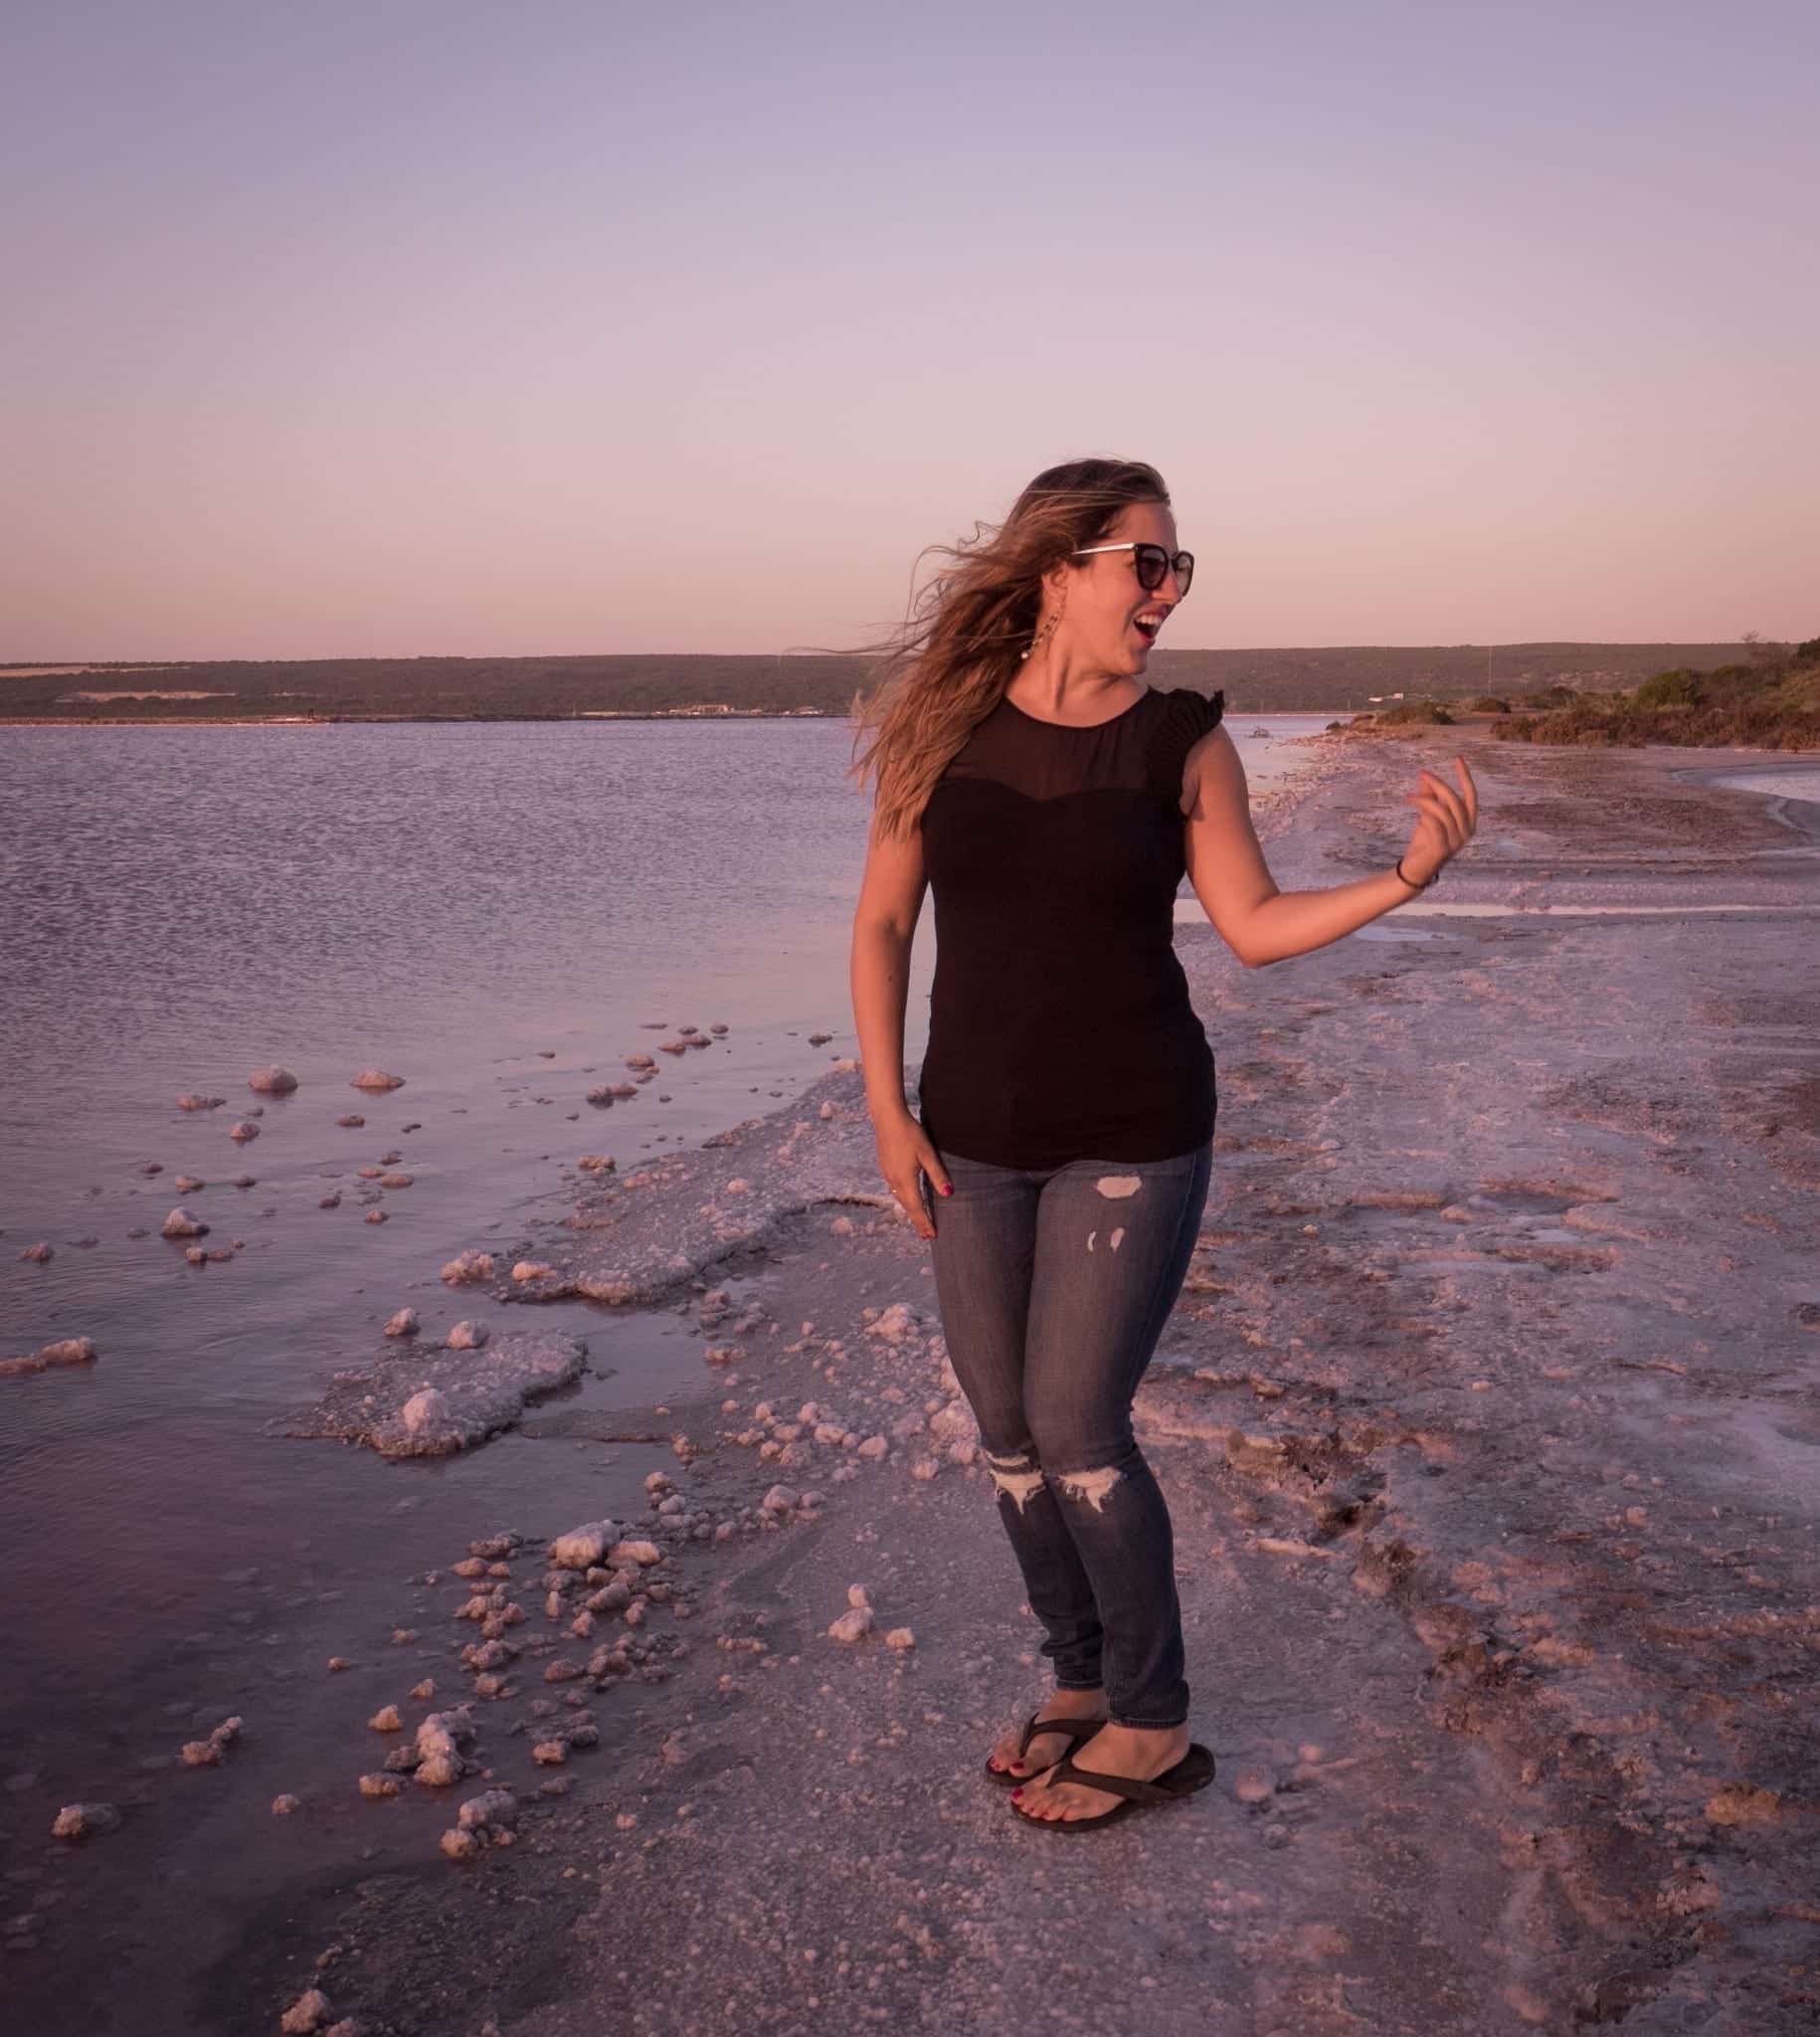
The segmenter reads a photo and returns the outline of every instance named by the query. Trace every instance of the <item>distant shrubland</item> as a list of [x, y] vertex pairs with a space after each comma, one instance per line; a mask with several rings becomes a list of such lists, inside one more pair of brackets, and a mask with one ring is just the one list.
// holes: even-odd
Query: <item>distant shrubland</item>
[[1802, 750], [1820, 748], [1820, 637], [1784, 649], [1753, 645], [1749, 658], [1703, 671], [1684, 664], [1658, 671], [1627, 691], [1574, 696], [1494, 723], [1493, 733], [1501, 739], [1549, 744], [1662, 744]]
[[[601, 716], [845, 716], [868, 671], [857, 658], [816, 654], [695, 655], [642, 653], [513, 657], [446, 657], [86, 664], [74, 657], [0, 668], [0, 721], [472, 720], [538, 720]], [[1388, 696], [1462, 702], [1484, 693], [1529, 706], [1546, 706], [1627, 686], [1669, 666], [1703, 672], [1738, 657], [1739, 645], [1543, 643], [1495, 646], [1350, 647], [1156, 651], [1147, 676], [1161, 688], [1223, 689], [1229, 716], [1305, 711], [1343, 713], [1400, 705]]]

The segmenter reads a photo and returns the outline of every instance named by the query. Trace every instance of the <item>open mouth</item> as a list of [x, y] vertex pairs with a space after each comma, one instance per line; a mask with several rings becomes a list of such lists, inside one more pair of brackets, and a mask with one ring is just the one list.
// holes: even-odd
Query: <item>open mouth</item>
[[1154, 643], [1167, 617], [1167, 611], [1146, 611], [1134, 619], [1134, 627], [1148, 644]]

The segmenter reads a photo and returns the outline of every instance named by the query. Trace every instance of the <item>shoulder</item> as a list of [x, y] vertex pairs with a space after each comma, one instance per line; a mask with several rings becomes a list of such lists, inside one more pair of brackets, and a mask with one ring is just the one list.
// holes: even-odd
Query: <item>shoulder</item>
[[1161, 691], [1159, 713], [1162, 724], [1175, 732], [1188, 733], [1195, 740], [1218, 725], [1223, 717], [1224, 701], [1223, 688], [1206, 693], [1190, 687], [1181, 687]]
[[1154, 705], [1147, 760], [1149, 785], [1154, 793], [1175, 808], [1181, 805], [1185, 767], [1190, 751], [1219, 726], [1223, 715], [1223, 691], [1208, 693], [1185, 687], [1159, 691]]

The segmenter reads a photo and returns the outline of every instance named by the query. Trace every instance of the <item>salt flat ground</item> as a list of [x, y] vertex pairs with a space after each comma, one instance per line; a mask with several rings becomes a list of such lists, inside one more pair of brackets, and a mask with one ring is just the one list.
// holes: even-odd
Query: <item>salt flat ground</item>
[[[1337, 739], [1267, 817], [1268, 852], [1285, 889], [1384, 866], [1405, 835], [1414, 765], [1469, 750], [1486, 805], [1480, 839], [1424, 902], [1733, 905], [1770, 911], [1550, 919], [1400, 912], [1314, 956], [1246, 973], [1207, 929], [1183, 928], [1182, 949], [1221, 1071], [1216, 1175], [1193, 1266], [1137, 1413], [1174, 1511], [1196, 1716], [1220, 1776], [1200, 1797], [1085, 1835], [1025, 1829], [979, 1770], [992, 1736], [1040, 1696], [1036, 1641], [984, 1478], [953, 1418], [924, 1245], [875, 1197], [857, 1076], [834, 1073], [776, 1115], [540, 1211], [514, 1245], [549, 1263], [549, 1324], [571, 1327], [617, 1279], [653, 1298], [610, 1326], [628, 1350], [660, 1315], [699, 1334], [702, 1385], [608, 1429], [583, 1396], [479, 1454], [553, 1471], [492, 1485], [462, 1535], [522, 1534], [501, 1582], [526, 1611], [504, 1695], [477, 1703], [475, 1760], [524, 1800], [516, 1842], [452, 1865], [436, 1851], [449, 1791], [302, 1812], [314, 1878], [248, 1894], [203, 1988], [107, 2028], [262, 2029], [311, 1983], [364, 2031], [581, 2037], [581, 2033], [1214, 2030], [1240, 2037], [1569, 2031], [1797, 2033], [1819, 2015], [1816, 1701], [1820, 1094], [1815, 842], [1750, 794], [1696, 783], [1686, 753], [1539, 752], [1442, 729], [1395, 741]], [[684, 1509], [641, 1522], [659, 1555], [637, 1669], [546, 1682], [549, 1666], [589, 1654], [543, 1606], [543, 1541], [582, 1520], [573, 1468], [598, 1463], [601, 1510], [647, 1506], [629, 1470], [661, 1464]], [[349, 1720], [434, 1674], [441, 1704], [466, 1693], [453, 1519], [437, 1575], [364, 1601]], [[540, 1799], [530, 1741], [586, 1711], [603, 1742], [560, 1765], [568, 1793]], [[825, 1633], [859, 1583], [878, 1627], [851, 1646]], [[366, 1881], [345, 1865], [356, 1829], [387, 1835]], [[31, 1971], [34, 2028], [54, 2028], [55, 1973]], [[820, 1501], [747, 1513], [777, 1481]], [[349, 1771], [386, 1744], [350, 1727]], [[691, 1521], [733, 1523], [726, 1543], [691, 1539]], [[684, 1443], [628, 1458], [633, 1431]], [[816, 1429], [884, 1439], [870, 1457]]]

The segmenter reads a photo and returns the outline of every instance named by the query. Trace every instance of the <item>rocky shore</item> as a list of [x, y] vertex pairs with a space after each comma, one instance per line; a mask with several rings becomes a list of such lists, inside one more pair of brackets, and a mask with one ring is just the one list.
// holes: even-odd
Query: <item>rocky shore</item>
[[[1415, 768], [1467, 752], [1482, 789], [1481, 836], [1432, 893], [1320, 954], [1246, 973], [1205, 926], [1183, 925], [1180, 945], [1220, 1069], [1215, 1179], [1190, 1274], [1137, 1407], [1141, 1434], [1172, 1502], [1199, 1738], [1220, 1763], [1211, 1790], [1064, 1844], [1018, 1823], [979, 1772], [990, 1739], [1041, 1695], [1037, 1646], [936, 1319], [927, 1254], [877, 1181], [857, 1069], [840, 1064], [782, 1109], [636, 1169], [587, 1168], [502, 1250], [453, 1238], [446, 1315], [345, 1357], [289, 1427], [397, 1453], [398, 1528], [309, 1630], [338, 1637], [294, 1674], [281, 1726], [241, 1701], [174, 1716], [163, 1748], [123, 1693], [121, 1734], [77, 1802], [12, 1777], [7, 1981], [34, 2031], [331, 2030], [353, 2037], [585, 2037], [902, 2030], [1219, 2031], [1222, 2037], [1446, 2037], [1621, 2024], [1627, 2033], [1809, 2032], [1820, 2018], [1820, 1807], [1811, 1723], [1820, 1689], [1820, 1285], [1812, 1249], [1820, 1175], [1820, 836], [1753, 795], [1703, 785], [1685, 752], [1543, 751], [1437, 729], [1315, 739], [1311, 770], [1261, 804], [1260, 831], [1283, 888], [1333, 883], [1388, 863], [1406, 834]], [[249, 1864], [206, 1970], [159, 1973], [158, 1928], [210, 1851]], [[657, 1330], [691, 1348], [691, 1384], [633, 1398], [637, 1354]], [[449, 1474], [495, 1457], [524, 1474], [470, 1501]], [[447, 1414], [449, 1454], [410, 1448]]]

